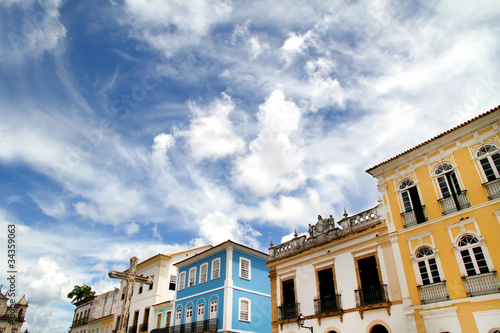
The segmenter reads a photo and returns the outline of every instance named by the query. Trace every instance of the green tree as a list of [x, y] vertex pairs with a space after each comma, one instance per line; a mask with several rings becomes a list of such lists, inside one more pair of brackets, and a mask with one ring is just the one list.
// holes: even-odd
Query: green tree
[[95, 295], [95, 291], [92, 291], [92, 288], [89, 286], [84, 284], [81, 286], [75, 285], [73, 289], [69, 294], [68, 292], [67, 298], [72, 299], [72, 301], [71, 301], [73, 304], [87, 297]]

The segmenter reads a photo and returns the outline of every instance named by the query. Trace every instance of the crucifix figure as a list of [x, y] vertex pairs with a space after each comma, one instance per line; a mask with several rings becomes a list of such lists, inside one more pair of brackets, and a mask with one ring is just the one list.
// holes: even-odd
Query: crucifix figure
[[140, 276], [136, 274], [137, 270], [138, 258], [135, 256], [130, 259], [130, 267], [128, 273], [124, 273], [120, 272], [114, 270], [108, 273], [109, 277], [124, 280], [126, 281], [124, 302], [123, 302], [121, 314], [121, 320], [117, 328], [117, 333], [125, 333], [128, 320], [130, 307], [131, 297], [132, 297], [135, 283], [136, 282], [149, 285], [153, 283], [152, 278]]

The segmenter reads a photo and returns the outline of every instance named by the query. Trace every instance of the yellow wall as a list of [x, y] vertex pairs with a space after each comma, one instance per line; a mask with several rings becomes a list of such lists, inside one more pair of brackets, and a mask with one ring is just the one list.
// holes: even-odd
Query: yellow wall
[[[420, 154], [412, 161], [407, 158], [405, 163], [389, 168], [385, 166], [383, 177], [386, 184], [384, 202], [388, 204], [391, 216], [398, 235], [398, 242], [411, 301], [415, 307], [415, 319], [418, 332], [426, 332], [421, 312], [433, 307], [430, 305], [422, 308], [417, 287], [418, 283], [411, 256], [410, 246], [414, 249], [419, 247], [418, 235], [425, 234], [420, 240], [423, 243], [433, 243], [438, 252], [443, 275], [441, 279], [446, 280], [452, 302], [441, 302], [443, 307], [455, 306], [463, 332], [478, 332], [472, 312], [500, 309], [500, 300], [488, 301], [478, 301], [472, 297], [467, 297], [460, 270], [450, 236], [450, 231], [453, 238], [460, 232], [460, 228], [446, 227], [462, 220], [475, 218], [480, 234], [485, 237], [487, 251], [496, 270], [500, 269], [500, 223], [494, 211], [500, 209], [500, 199], [489, 201], [482, 185], [481, 168], [474, 160], [469, 147], [476, 148], [481, 142], [476, 138], [482, 135], [489, 141], [498, 141], [498, 131], [489, 125], [487, 128], [478, 128], [475, 135], [468, 135], [451, 144], [449, 142], [443, 146], [438, 146], [424, 155]], [[467, 194], [472, 207], [443, 216], [438, 201], [441, 195], [436, 179], [432, 177], [433, 169], [441, 161], [447, 161], [453, 164], [463, 190], [467, 190]], [[397, 189], [401, 180], [408, 177], [414, 179], [417, 183], [421, 201], [425, 208], [429, 221], [406, 229], [403, 225], [401, 214], [403, 210], [400, 195]], [[467, 231], [478, 232], [474, 223], [470, 223], [463, 226]], [[421, 150], [429, 148], [424, 145]]]

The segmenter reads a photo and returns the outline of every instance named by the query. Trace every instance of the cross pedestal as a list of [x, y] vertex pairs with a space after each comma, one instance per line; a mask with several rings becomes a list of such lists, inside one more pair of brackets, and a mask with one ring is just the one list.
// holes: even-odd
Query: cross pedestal
[[133, 294], [134, 286], [136, 282], [149, 285], [153, 283], [152, 278], [148, 277], [140, 276], [136, 274], [137, 270], [138, 258], [135, 256], [130, 259], [130, 267], [128, 273], [124, 273], [113, 270], [108, 273], [108, 277], [124, 280], [126, 281], [125, 292], [125, 298], [122, 307], [121, 315], [121, 319], [117, 328], [117, 333], [125, 333], [128, 321], [129, 314], [130, 308], [131, 298]]

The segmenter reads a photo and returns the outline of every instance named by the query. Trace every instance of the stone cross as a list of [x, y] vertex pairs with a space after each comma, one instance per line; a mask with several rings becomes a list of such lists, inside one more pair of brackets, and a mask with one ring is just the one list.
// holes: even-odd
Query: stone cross
[[115, 278], [127, 281], [126, 282], [125, 293], [126, 293], [122, 307], [121, 316], [121, 320], [117, 329], [117, 333], [125, 333], [128, 321], [131, 299], [133, 294], [134, 286], [136, 282], [149, 285], [153, 283], [152, 278], [140, 276], [136, 274], [137, 270], [138, 258], [135, 256], [130, 259], [130, 267], [128, 273], [124, 273], [116, 271], [110, 271], [108, 274], [110, 278]]

